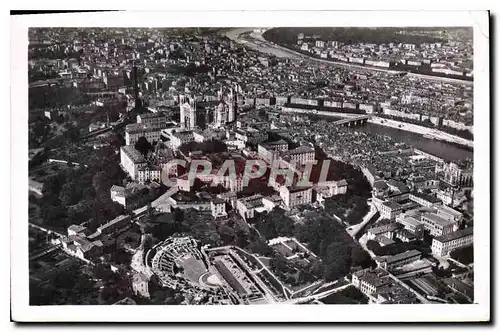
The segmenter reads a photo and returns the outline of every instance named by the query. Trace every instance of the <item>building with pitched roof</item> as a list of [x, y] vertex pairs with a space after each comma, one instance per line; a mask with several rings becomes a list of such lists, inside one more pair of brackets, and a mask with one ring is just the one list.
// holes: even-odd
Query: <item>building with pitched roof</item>
[[256, 212], [262, 212], [266, 210], [266, 209], [262, 201], [263, 197], [260, 193], [252, 196], [239, 199], [236, 202], [236, 208], [238, 212], [245, 220], [254, 218]]
[[453, 250], [469, 246], [473, 244], [473, 227], [467, 228], [450, 233], [434, 238], [432, 242], [431, 249], [433, 254], [439, 257], [446, 255]]
[[352, 284], [368, 297], [371, 303], [385, 304], [417, 303], [417, 299], [414, 293], [405, 287], [393, 277], [385, 270], [380, 268], [376, 268], [374, 269], [366, 269], [355, 272], [352, 276]]
[[401, 224], [392, 222], [394, 223], [385, 224], [385, 225], [371, 227], [371, 228], [367, 230], [367, 238], [368, 240], [372, 240], [376, 238], [378, 236], [384, 236], [388, 238], [389, 239], [393, 239], [394, 235], [398, 229], [399, 230], [402, 227]]
[[149, 124], [143, 123], [135, 123], [129, 124], [125, 127], [125, 137], [126, 145], [133, 145], [137, 142], [140, 137], [144, 137], [151, 143], [160, 141], [162, 133], [162, 128], [153, 126]]
[[430, 235], [435, 236], [439, 236], [443, 235], [448, 234], [456, 230], [457, 226], [456, 222], [454, 220], [446, 219], [436, 213], [426, 213], [421, 216], [421, 221], [425, 229], [429, 231]]
[[281, 186], [279, 189], [279, 193], [282, 200], [286, 207], [291, 208], [299, 205], [308, 204], [312, 202], [312, 187], [296, 186], [286, 187], [288, 186]]
[[138, 175], [138, 169], [147, 165], [146, 161], [142, 154], [131, 145], [127, 145], [120, 148], [120, 157], [122, 166], [127, 172], [133, 180], [137, 179]]
[[137, 115], [137, 123], [147, 124], [148, 125], [152, 127], [159, 128], [165, 128], [167, 123], [165, 114], [161, 112], [156, 112], [158, 113], [146, 113]]
[[313, 147], [307, 146], [302, 145], [294, 149], [287, 151], [281, 153], [281, 158], [290, 163], [295, 163], [298, 165], [303, 165], [313, 161], [315, 158], [315, 151]]
[[135, 294], [138, 295], [148, 298], [150, 297], [149, 288], [149, 279], [145, 274], [141, 273], [137, 273], [133, 275], [132, 280], [132, 288]]
[[377, 257], [376, 260], [378, 266], [384, 269], [389, 270], [400, 267], [418, 260], [421, 258], [422, 253], [419, 250], [413, 249], [408, 251], [394, 255], [390, 256]]

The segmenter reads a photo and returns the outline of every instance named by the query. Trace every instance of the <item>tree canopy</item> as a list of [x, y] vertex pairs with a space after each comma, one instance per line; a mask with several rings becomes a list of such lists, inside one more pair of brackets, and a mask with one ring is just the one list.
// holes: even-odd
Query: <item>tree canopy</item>
[[[303, 33], [305, 38], [314, 36], [318, 39], [325, 41], [336, 41], [347, 44], [362, 43], [388, 44], [391, 43], [410, 43], [419, 45], [423, 43], [427, 43], [446, 42], [442, 39], [420, 34], [398, 33], [402, 30], [409, 30], [406, 28], [380, 27], [379, 28], [341, 27], [288, 27], [284, 28], [275, 28], [267, 30], [263, 35], [265, 39], [283, 45], [296, 45], [299, 33]], [[443, 30], [443, 28], [418, 28], [422, 30], [437, 29]]]
[[134, 146], [136, 150], [140, 152], [145, 158], [151, 150], [152, 152], [153, 147], [149, 141], [143, 136], [141, 136], [137, 141]]

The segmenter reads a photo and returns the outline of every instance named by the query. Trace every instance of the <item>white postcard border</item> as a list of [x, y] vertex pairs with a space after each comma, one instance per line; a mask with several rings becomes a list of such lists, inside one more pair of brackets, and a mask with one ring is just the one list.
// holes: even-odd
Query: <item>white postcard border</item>
[[[488, 12], [483, 11], [464, 12], [460, 11], [449, 12], [437, 11], [425, 12], [413, 11], [364, 11], [360, 12], [348, 11], [337, 12], [297, 11], [283, 12], [267, 11], [194, 12], [123, 12], [45, 15], [34, 15], [11, 17], [11, 234], [11, 283], [12, 317], [15, 321], [132, 321], [230, 322], [281, 321], [287, 322], [376, 321], [471, 321], [488, 320], [490, 316], [490, 208], [489, 197], [490, 183], [489, 166], [490, 162], [489, 103], [489, 34]], [[28, 108], [27, 47], [27, 28], [36, 26], [57, 27], [96, 26], [119, 27], [189, 27], [193, 26], [212, 27], [227, 26], [244, 27], [295, 26], [474, 26], [474, 104], [474, 148], [475, 240], [475, 295], [477, 304], [467, 305], [358, 305], [293, 306], [288, 305], [236, 306], [106, 306], [29, 306], [28, 287], [28, 203], [26, 190], [28, 186], [27, 139]]]

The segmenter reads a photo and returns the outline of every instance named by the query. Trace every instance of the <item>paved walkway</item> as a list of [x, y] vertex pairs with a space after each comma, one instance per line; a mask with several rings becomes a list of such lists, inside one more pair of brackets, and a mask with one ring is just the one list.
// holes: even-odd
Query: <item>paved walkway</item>
[[353, 285], [349, 282], [348, 284], [341, 286], [337, 288], [331, 289], [324, 292], [304, 297], [293, 299], [284, 302], [282, 303], [289, 304], [297, 304], [306, 302], [319, 300], [330, 295], [338, 292], [351, 286]]
[[350, 236], [354, 238], [360, 230], [364, 229], [363, 228], [371, 219], [378, 211], [376, 207], [371, 202], [370, 206], [370, 210], [359, 224], [353, 225], [347, 228], [347, 231]]

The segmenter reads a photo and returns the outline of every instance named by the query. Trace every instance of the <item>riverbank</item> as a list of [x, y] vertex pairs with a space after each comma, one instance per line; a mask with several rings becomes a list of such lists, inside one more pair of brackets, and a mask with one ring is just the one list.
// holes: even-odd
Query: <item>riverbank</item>
[[[403, 131], [410, 132], [423, 136], [424, 138], [442, 141], [464, 147], [469, 149], [473, 149], [473, 141], [469, 140], [453, 135], [435, 129], [417, 125], [399, 121], [382, 118], [373, 115], [367, 122], [385, 127], [389, 127]], [[359, 116], [361, 114], [354, 114], [334, 112], [328, 112], [313, 110], [309, 110], [286, 107], [283, 107], [281, 111], [287, 113], [294, 113], [313, 116], [321, 116], [339, 118], [347, 118]]]
[[374, 116], [368, 120], [368, 122], [383, 126], [394, 128], [405, 131], [416, 133], [423, 136], [427, 138], [438, 140], [463, 146], [472, 149], [474, 145], [473, 141], [462, 138], [458, 136], [452, 135], [436, 129], [426, 127], [408, 123], [399, 121], [382, 118]]
[[[379, 68], [349, 63], [345, 63], [322, 59], [304, 54], [289, 48], [287, 48], [266, 40], [263, 36], [263, 31], [261, 30], [257, 32], [252, 28], [238, 28], [225, 32], [225, 36], [233, 41], [246, 46], [252, 49], [263, 53], [272, 54], [279, 57], [300, 58], [342, 67], [353, 68], [375, 71], [383, 71], [389, 73], [402, 73], [400, 71], [389, 69]], [[408, 73], [408, 76], [417, 77], [428, 80], [437, 80], [452, 83], [458, 83], [468, 85], [473, 85], [472, 81], [436, 76], [412, 73]], [[240, 36], [246, 33], [249, 33], [248, 38], [243, 38]]]
[[309, 55], [276, 43], [266, 40], [263, 34], [265, 31], [259, 32], [254, 32], [250, 35], [254, 38], [260, 41], [265, 42], [268, 47], [270, 45], [283, 50], [287, 50], [299, 56], [307, 58], [313, 60], [325, 63], [329, 63], [335, 65], [347, 67], [364, 69], [374, 71], [383, 71], [394, 74], [401, 73], [407, 73], [408, 76], [417, 77], [429, 80], [433, 80], [442, 81], [450, 83], [456, 83], [468, 85], [473, 85], [473, 81], [464, 79], [442, 76], [437, 74], [425, 73], [418, 73], [408, 70], [403, 70], [384, 68], [379, 68], [371, 66], [363, 65], [358, 65], [350, 63], [345, 63], [335, 60], [329, 59], [325, 60], [315, 56]]

